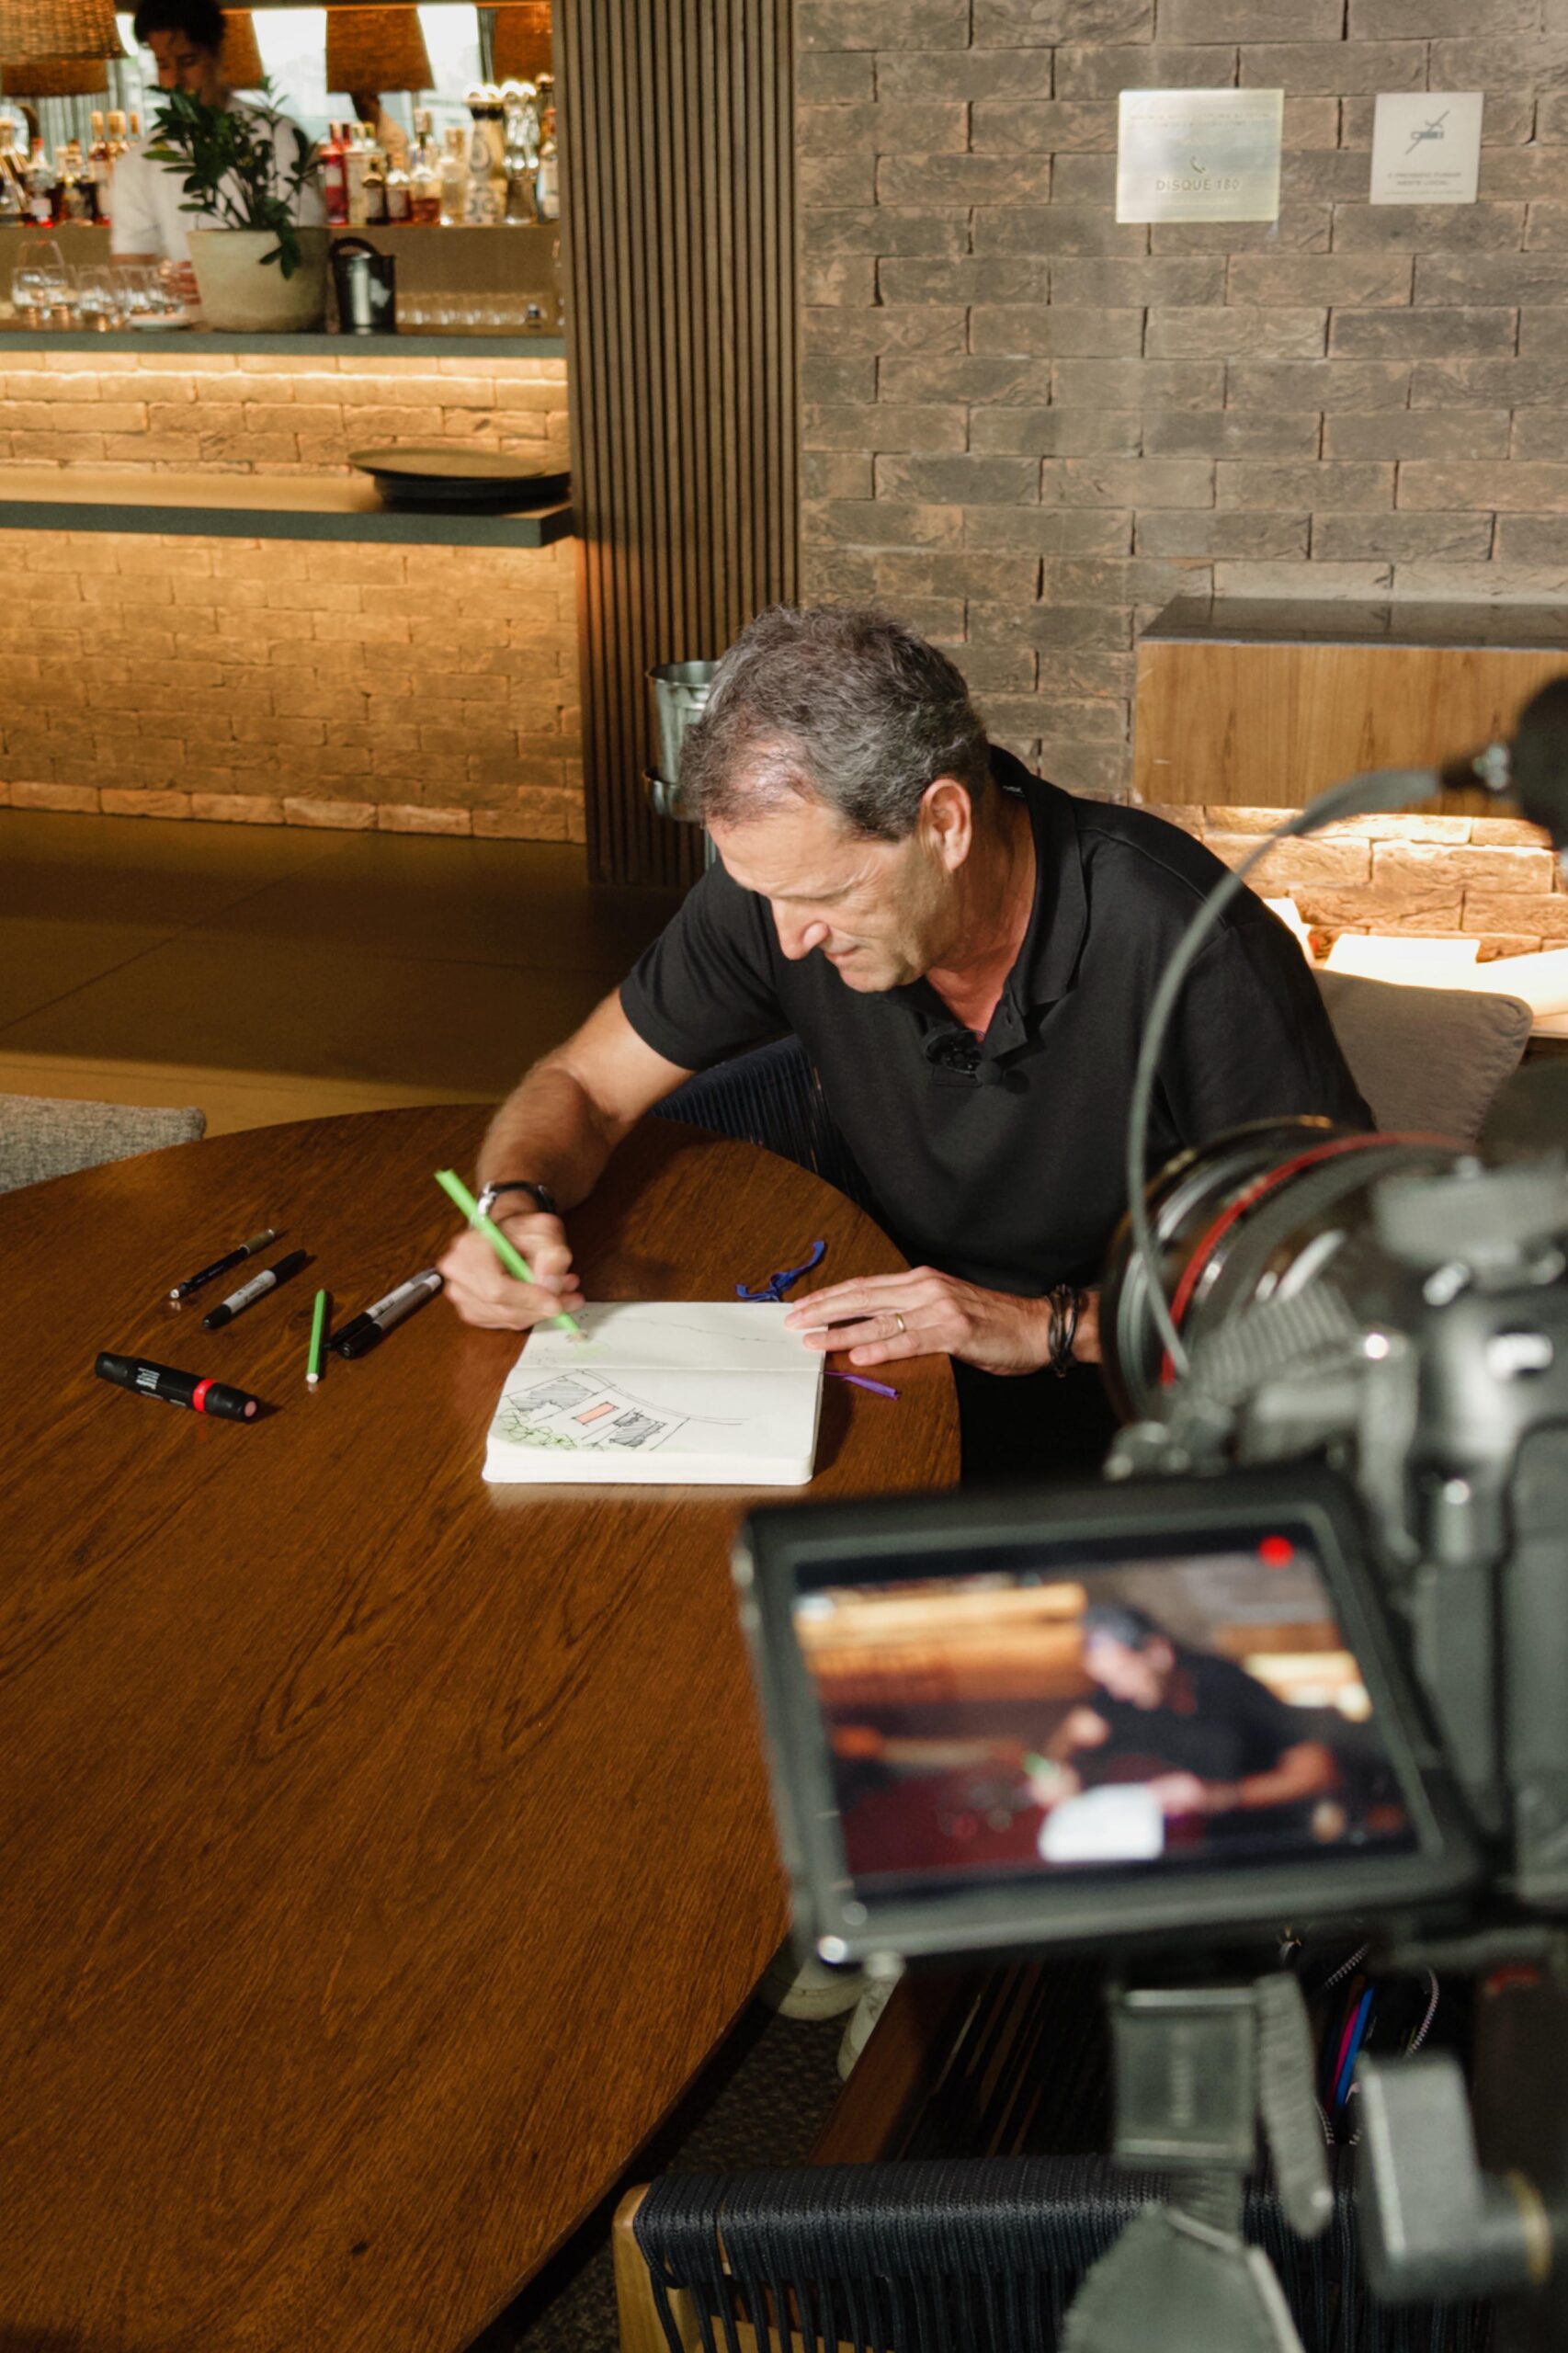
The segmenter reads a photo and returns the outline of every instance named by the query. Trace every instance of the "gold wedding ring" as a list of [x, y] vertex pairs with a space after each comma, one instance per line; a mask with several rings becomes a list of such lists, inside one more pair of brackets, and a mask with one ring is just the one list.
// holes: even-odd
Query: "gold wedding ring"
[[897, 1335], [903, 1336], [906, 1329], [904, 1316], [895, 1311], [893, 1314], [893, 1319], [896, 1328]]

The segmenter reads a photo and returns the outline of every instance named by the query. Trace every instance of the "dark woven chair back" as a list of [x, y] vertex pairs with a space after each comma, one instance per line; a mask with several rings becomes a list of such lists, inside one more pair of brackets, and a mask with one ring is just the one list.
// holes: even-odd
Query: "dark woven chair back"
[[789, 1037], [754, 1050], [689, 1079], [654, 1107], [658, 1115], [759, 1145], [818, 1175], [875, 1216], [878, 1205], [828, 1109], [817, 1074], [799, 1040]]
[[[808, 2353], [1053, 2353], [1067, 2309], [1085, 2272], [1142, 2205], [1164, 2193], [1159, 2178], [1123, 2171], [1103, 2157], [1024, 2157], [826, 2167], [714, 2177], [669, 2173], [653, 2181], [633, 2221], [671, 2353], [688, 2348], [668, 2299], [675, 2289], [692, 2291], [702, 2353], [741, 2353], [740, 2327], [756, 2329], [757, 2347], [788, 2347], [790, 2334]], [[1379, 2308], [1367, 2299], [1358, 2268], [1347, 2152], [1337, 2167], [1335, 2221], [1320, 2240], [1307, 2244], [1290, 2232], [1271, 2188], [1255, 2183], [1247, 2196], [1246, 2235], [1274, 2261], [1306, 2353], [1484, 2353], [1488, 2326], [1478, 2308]], [[1159, 2343], [1157, 2316], [1151, 2316], [1150, 2347]]]

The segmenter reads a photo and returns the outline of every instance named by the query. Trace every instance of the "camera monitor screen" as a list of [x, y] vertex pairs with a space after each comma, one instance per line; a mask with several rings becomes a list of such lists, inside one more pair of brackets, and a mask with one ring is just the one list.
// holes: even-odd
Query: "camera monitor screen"
[[1095, 1490], [1099, 1525], [960, 1528], [952, 1502], [926, 1505], [952, 1522], [947, 1542], [929, 1524], [904, 1547], [812, 1545], [788, 1578], [789, 1636], [812, 1725], [811, 1766], [829, 1802], [814, 1817], [832, 1833], [815, 1909], [853, 1926], [969, 1907], [977, 1923], [1025, 1906], [1051, 1927], [1096, 1919], [1142, 1910], [1151, 1925], [1240, 1916], [1281, 1897], [1304, 1867], [1316, 1883], [1333, 1863], [1356, 1867], [1343, 1884], [1385, 1893], [1426, 1876], [1440, 1839], [1408, 1722], [1360, 1613], [1348, 1624], [1341, 1546], [1323, 1513], [1285, 1503], [1191, 1524], [1191, 1486], [1183, 1488], [1187, 1526], [1125, 1525], [1127, 1497]]

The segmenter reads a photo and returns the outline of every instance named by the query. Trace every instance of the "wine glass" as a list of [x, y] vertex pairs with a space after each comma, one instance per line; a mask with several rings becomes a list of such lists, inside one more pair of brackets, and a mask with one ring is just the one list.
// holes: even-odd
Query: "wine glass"
[[60, 272], [63, 262], [60, 248], [52, 240], [29, 238], [20, 243], [13, 273], [11, 292], [13, 305], [17, 312], [26, 313], [25, 323], [29, 328], [48, 325], [52, 272]]
[[82, 325], [103, 333], [120, 324], [124, 312], [124, 293], [118, 281], [119, 273], [108, 265], [85, 265], [75, 270], [76, 307]]
[[74, 270], [62, 261], [58, 266], [46, 267], [40, 273], [40, 300], [49, 325], [66, 330], [74, 324], [76, 311], [76, 289]]

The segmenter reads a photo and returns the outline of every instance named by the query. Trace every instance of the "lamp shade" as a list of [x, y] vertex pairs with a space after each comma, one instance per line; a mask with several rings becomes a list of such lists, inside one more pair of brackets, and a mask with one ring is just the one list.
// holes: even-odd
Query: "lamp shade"
[[509, 4], [495, 7], [493, 17], [491, 78], [497, 83], [510, 79], [536, 82], [540, 74], [553, 72], [551, 0], [509, 0]]
[[434, 78], [415, 6], [389, 7], [335, 6], [327, 10], [326, 85], [329, 90], [349, 93], [416, 92], [434, 87]]
[[117, 28], [112, 0], [0, 0], [0, 66], [19, 61], [97, 59], [122, 56], [123, 49]]
[[233, 88], [242, 90], [258, 90], [265, 78], [266, 71], [258, 45], [252, 15], [248, 10], [226, 9], [224, 13], [224, 39], [222, 51], [222, 65], [225, 77]]
[[106, 95], [108, 91], [107, 66], [102, 59], [49, 58], [6, 61], [0, 70], [0, 85], [7, 96], [33, 98]]

